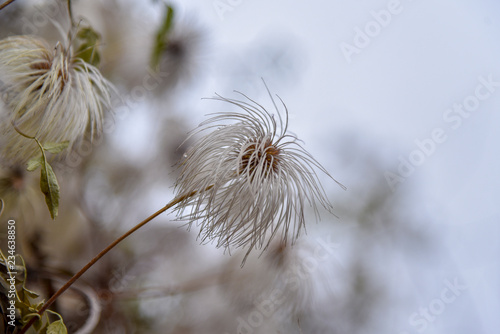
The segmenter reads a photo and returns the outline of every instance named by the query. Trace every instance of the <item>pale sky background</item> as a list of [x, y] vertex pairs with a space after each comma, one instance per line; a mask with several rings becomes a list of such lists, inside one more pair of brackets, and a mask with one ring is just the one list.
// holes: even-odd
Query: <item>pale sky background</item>
[[[291, 112], [291, 129], [305, 141], [307, 149], [317, 157], [333, 175], [349, 187], [363, 182], [363, 176], [341, 169], [341, 163], [327, 151], [343, 146], [342, 142], [331, 143], [331, 138], [346, 140], [346, 134], [361, 141], [393, 172], [397, 172], [400, 155], [407, 159], [417, 147], [415, 141], [430, 138], [433, 129], [440, 128], [446, 138], [399, 187], [410, 191], [415, 202], [409, 210], [431, 219], [442, 254], [435, 255], [442, 260], [437, 264], [424, 258], [421, 263], [411, 264], [413, 272], [422, 274], [408, 280], [415, 286], [413, 308], [428, 307], [430, 302], [439, 296], [444, 286], [443, 278], [456, 279], [468, 286], [456, 303], [446, 304], [446, 310], [424, 332], [429, 333], [497, 333], [500, 326], [500, 226], [500, 155], [500, 1], [399, 1], [399, 14], [392, 14], [389, 22], [348, 62], [340, 47], [343, 42], [354, 45], [355, 28], [364, 29], [374, 18], [372, 13], [387, 9], [392, 1], [322, 1], [300, 2], [251, 0], [235, 1], [209, 1], [191, 0], [176, 4], [180, 17], [198, 18], [207, 28], [211, 41], [196, 88], [191, 95], [198, 110], [203, 110], [210, 102], [197, 100], [202, 96], [210, 96], [215, 92], [230, 96], [232, 88], [259, 95], [258, 88], [260, 77], [264, 77], [272, 92], [281, 95]], [[493, 92], [454, 130], [443, 118], [446, 110], [474, 95], [481, 77], [498, 83]], [[273, 47], [279, 49], [285, 47], [285, 59], [280, 66], [267, 67], [260, 62]], [[400, 327], [394, 329], [394, 333], [418, 333], [406, 320], [409, 315], [401, 312]], [[238, 66], [254, 75], [249, 82], [228, 79]], [[231, 6], [231, 10], [218, 13], [214, 6], [217, 2]], [[284, 73], [285, 80], [274, 79], [273, 70]], [[193, 119], [193, 126], [203, 119], [198, 113]], [[290, 61], [295, 71], [287, 72]]]
[[[349, 169], [338, 153], [357, 146], [365, 149], [356, 152], [375, 157], [382, 167], [380, 179], [385, 172], [397, 173], [400, 160], [417, 156], [419, 148], [416, 142], [428, 142], [435, 131], [440, 132], [441, 143], [435, 143], [432, 151], [394, 191], [409, 197], [407, 207], [399, 208], [423, 223], [419, 228], [431, 234], [437, 247], [431, 251], [423, 249], [414, 262], [398, 261], [375, 263], [376, 268], [395, 272], [387, 286], [409, 298], [401, 309], [378, 310], [391, 325], [391, 334], [415, 333], [496, 334], [500, 326], [500, 13], [500, 0], [457, 0], [345, 1], [183, 0], [173, 2], [178, 20], [201, 27], [207, 40], [196, 60], [197, 66], [192, 85], [181, 99], [177, 98], [178, 109], [189, 114], [190, 127], [195, 128], [204, 118], [204, 114], [219, 110], [222, 104], [200, 99], [218, 93], [228, 97], [238, 97], [231, 91], [239, 90], [272, 108], [260, 77], [265, 79], [272, 93], [283, 98], [290, 112], [290, 130], [303, 140], [306, 148], [337, 179], [349, 188], [345, 193], [324, 176], [324, 185], [335, 203], [360, 196], [367, 177], [357, 169]], [[113, 135], [117, 146], [129, 159], [140, 161], [140, 154], [153, 143], [143, 140], [156, 123], [145, 113], [136, 112], [128, 116]], [[411, 314], [441, 298], [443, 289], [456, 280], [466, 288], [421, 332], [408, 321]], [[136, 13], [155, 25], [160, 20], [159, 3], [152, 8], [143, 5], [151, 0], [133, 3]], [[449, 109], [455, 105], [478, 101], [468, 117], [460, 117], [460, 124], [445, 119]], [[149, 195], [146, 202], [155, 210], [168, 199], [163, 188]], [[359, 31], [375, 29], [364, 41], [366, 45], [359, 45]], [[358, 52], [347, 56], [341, 49], [348, 44]], [[348, 251], [340, 242], [339, 253]], [[313, 227], [309, 237], [315, 239]]]
[[[358, 170], [342, 168], [346, 165], [336, 154], [343, 148], [350, 150], [354, 141], [367, 150], [360, 153], [375, 156], [386, 172], [397, 173], [400, 160], [419, 154], [416, 142], [428, 142], [434, 130], [440, 132], [441, 143], [435, 143], [431, 153], [394, 191], [411, 196], [408, 206], [400, 209], [426, 223], [417, 227], [430, 233], [438, 247], [433, 251], [421, 250], [422, 257], [410, 263], [379, 263], [380, 270], [394, 270], [394, 277], [387, 285], [409, 299], [401, 310], [386, 310], [392, 333], [497, 333], [500, 326], [500, 156], [500, 2], [492, 0], [474, 1], [429, 0], [373, 1], [314, 1], [306, 2], [247, 0], [186, 0], [173, 3], [180, 22], [195, 22], [204, 28], [208, 41], [199, 58], [193, 86], [182, 100], [181, 111], [193, 113], [189, 119], [191, 127], [197, 126], [208, 112], [220, 110], [221, 104], [199, 99], [219, 93], [227, 97], [236, 97], [231, 91], [239, 90], [271, 107], [260, 78], [265, 79], [271, 91], [283, 98], [290, 111], [290, 129], [305, 142], [305, 146], [335, 177], [349, 188], [345, 193], [325, 178], [325, 187], [337, 198], [356, 198], [366, 179]], [[439, 299], [446, 284], [456, 280], [466, 288], [422, 332], [408, 321], [411, 314]], [[139, 113], [129, 118], [131, 124], [115, 134], [132, 160], [131, 145], [155, 123]], [[444, 119], [454, 105], [475, 101], [480, 102], [460, 124]], [[378, 29], [349, 57], [342, 50], [341, 45], [356, 46], [357, 31], [368, 28]], [[137, 4], [137, 13], [157, 21], [160, 14]], [[385, 18], [384, 26], [375, 23], [377, 15]], [[163, 202], [163, 197], [155, 193], [151, 197]], [[390, 8], [393, 12], [390, 17], [384, 16]], [[485, 98], [474, 100], [477, 93]], [[494, 82], [485, 87], [484, 81]], [[122, 139], [125, 132], [129, 141]]]

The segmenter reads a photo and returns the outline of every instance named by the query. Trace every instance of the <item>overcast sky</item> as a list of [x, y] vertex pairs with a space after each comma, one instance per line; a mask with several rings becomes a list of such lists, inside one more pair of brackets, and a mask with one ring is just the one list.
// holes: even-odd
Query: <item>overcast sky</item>
[[[303, 140], [307, 149], [340, 181], [348, 187], [347, 195], [327, 180], [325, 187], [338, 196], [357, 197], [348, 189], [362, 189], [364, 175], [357, 174], [358, 170], [342, 168], [343, 163], [337, 154], [344, 145], [348, 151], [356, 141], [384, 167], [379, 178], [385, 178], [388, 191], [409, 195], [415, 202], [406, 209], [423, 220], [432, 217], [426, 229], [432, 230], [440, 246], [439, 261], [424, 258], [407, 271], [419, 274], [406, 279], [402, 286], [426, 287], [414, 292], [414, 305], [429, 306], [436, 298], [442, 300], [442, 289], [454, 284], [462, 303], [446, 303], [445, 314], [425, 329], [425, 333], [497, 333], [500, 326], [500, 130], [500, 0], [457, 1], [403, 0], [314, 1], [256, 0], [183, 0], [174, 2], [177, 17], [183, 22], [201, 27], [208, 39], [197, 61], [194, 83], [182, 101], [182, 110], [193, 114], [189, 119], [193, 128], [204, 119], [202, 114], [221, 109], [219, 104], [199, 98], [212, 96], [216, 92], [228, 97], [236, 97], [232, 91], [239, 90], [272, 107], [260, 78], [265, 79], [271, 91], [283, 98], [290, 112], [290, 129]], [[125, 132], [128, 139], [120, 140], [127, 151], [131, 144], [141, 145], [137, 137], [155, 122], [137, 112], [114, 136], [119, 139]], [[404, 312], [394, 333], [422, 333], [407, 320], [410, 315]], [[138, 15], [152, 16], [151, 22], [160, 18], [159, 12], [136, 1]]]
[[[492, 0], [472, 1], [430, 0], [372, 1], [320, 1], [304, 2], [249, 0], [188, 0], [176, 3], [176, 13], [183, 22], [200, 22], [209, 39], [204, 56], [200, 57], [196, 83], [184, 101], [183, 109], [193, 111], [192, 127], [203, 121], [203, 113], [217, 110], [221, 106], [199, 98], [212, 96], [214, 92], [233, 97], [232, 90], [239, 90], [271, 106], [261, 81], [263, 76], [272, 92], [283, 98], [290, 111], [290, 127], [305, 143], [306, 147], [334, 176], [351, 189], [363, 184], [363, 175], [341, 168], [342, 164], [334, 153], [344, 145], [348, 150], [354, 141], [362, 143], [385, 169], [380, 177], [388, 177], [387, 188], [391, 191], [409, 193], [415, 202], [407, 210], [424, 220], [431, 216], [430, 227], [440, 246], [439, 260], [424, 258], [408, 270], [418, 274], [400, 286], [414, 286], [414, 305], [429, 306], [450, 283], [465, 286], [460, 303], [447, 304], [445, 314], [425, 329], [425, 333], [497, 333], [500, 323], [498, 315], [500, 308], [500, 154], [500, 2]], [[419, 327], [406, 320], [410, 314], [403, 313], [399, 328], [394, 328], [394, 333], [417, 333]], [[332, 186], [340, 197], [344, 194]]]
[[[393, 184], [395, 192], [406, 186], [415, 191], [416, 207], [425, 216], [434, 218], [443, 252], [443, 270], [452, 270], [467, 286], [465, 297], [471, 308], [463, 309], [451, 306], [446, 309], [447, 317], [426, 330], [427, 333], [446, 333], [448, 326], [462, 316], [470, 320], [471, 328], [463, 327], [463, 332], [494, 333], [500, 328], [500, 249], [499, 245], [500, 154], [500, 3], [492, 0], [474, 1], [319, 1], [305, 2], [246, 0], [199, 1], [193, 0], [178, 5], [180, 16], [198, 17], [207, 27], [211, 41], [203, 76], [194, 95], [210, 96], [215, 91], [226, 94], [236, 89], [259, 95], [255, 88], [262, 75], [272, 90], [284, 99], [291, 113], [292, 131], [299, 133], [309, 150], [339, 179], [347, 185], [360, 181], [360, 176], [339, 169], [334, 157], [323, 152], [343, 144], [327, 142], [324, 138], [342, 138], [347, 135], [367, 143], [381, 159], [389, 172], [399, 176]], [[255, 76], [242, 76], [246, 81], [228, 81], [227, 77], [234, 74], [237, 66]], [[421, 300], [432, 300], [444, 283], [440, 280]], [[281, 55], [272, 67], [262, 63], [269, 60], [268, 53]], [[401, 166], [403, 160], [417, 165], [408, 170]], [[275, 79], [276, 72], [284, 79]]]

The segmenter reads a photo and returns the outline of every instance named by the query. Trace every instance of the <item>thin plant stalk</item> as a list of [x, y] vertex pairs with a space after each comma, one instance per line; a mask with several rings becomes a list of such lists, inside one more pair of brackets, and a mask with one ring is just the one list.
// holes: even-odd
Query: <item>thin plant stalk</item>
[[101, 258], [123, 240], [143, 226], [158, 216], [162, 213], [188, 198], [196, 194], [198, 191], [194, 191], [188, 194], [174, 198], [173, 200], [164, 207], [154, 213], [132, 228], [114, 241], [99, 253], [82, 268], [71, 278], [57, 291], [44, 304], [37, 313], [37, 316], [33, 316], [23, 327], [19, 334], [24, 334], [43, 313], [49, 308], [51, 304], [75, 282], [79, 278]]
[[68, 15], [71, 23], [72, 28], [73, 27], [75, 26], [72, 10], [71, 0], [67, 0]]
[[0, 10], [1, 10], [16, 0], [8, 0], [4, 2], [5, 3], [0, 4]]

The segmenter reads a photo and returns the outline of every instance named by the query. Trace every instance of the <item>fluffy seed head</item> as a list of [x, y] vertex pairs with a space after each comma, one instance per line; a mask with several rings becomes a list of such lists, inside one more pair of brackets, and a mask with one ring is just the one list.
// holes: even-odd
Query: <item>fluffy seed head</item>
[[217, 247], [248, 247], [247, 256], [253, 248], [266, 248], [277, 233], [281, 235], [281, 239], [285, 244], [290, 237], [293, 242], [305, 226], [304, 211], [307, 203], [318, 214], [318, 203], [331, 212], [332, 207], [321, 186], [315, 170], [320, 171], [331, 177], [328, 173], [299, 143], [296, 137], [287, 133], [288, 121], [288, 112], [284, 103], [286, 117], [282, 118], [271, 94], [269, 94], [277, 112], [277, 119], [261, 105], [240, 93], [247, 100], [241, 101], [218, 96], [212, 99], [229, 103], [240, 108], [241, 112], [223, 112], [212, 114], [192, 135], [202, 132], [210, 131], [200, 138], [186, 154], [181, 164], [181, 172], [176, 185], [176, 192], [178, 196], [193, 194], [182, 201], [177, 208], [180, 220], [187, 220], [189, 225], [197, 221], [201, 227], [200, 234], [202, 241], [217, 240]]
[[44, 40], [31, 36], [15, 36], [0, 40], [0, 141], [2, 158], [12, 164], [20, 164], [39, 154], [36, 144], [18, 134], [13, 125], [29, 136], [35, 136], [41, 143], [70, 141], [70, 146], [80, 143], [87, 134], [91, 139], [102, 130], [104, 112], [111, 107], [110, 96], [111, 84], [103, 78], [98, 69], [73, 55], [71, 47], [59, 43], [54, 47], [49, 47]]

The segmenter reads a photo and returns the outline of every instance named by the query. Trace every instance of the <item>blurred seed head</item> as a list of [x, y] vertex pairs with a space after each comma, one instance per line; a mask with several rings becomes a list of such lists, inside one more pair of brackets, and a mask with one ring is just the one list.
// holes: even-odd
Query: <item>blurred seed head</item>
[[269, 247], [268, 251], [261, 257], [251, 254], [243, 268], [237, 268], [237, 263], [242, 257], [237, 256], [226, 264], [225, 269], [221, 277], [221, 289], [225, 298], [231, 301], [231, 305], [239, 315], [250, 314], [256, 310], [265, 310], [266, 321], [287, 323], [296, 321], [298, 316], [311, 313], [313, 308], [315, 288], [314, 277], [320, 275], [324, 268], [318, 267], [311, 270], [308, 266], [308, 259], [314, 257], [308, 243], [298, 242], [295, 247], [288, 247], [278, 240], [274, 240]]
[[310, 205], [318, 216], [318, 204], [332, 213], [332, 207], [325, 194], [317, 175], [316, 169], [331, 177], [328, 173], [298, 142], [296, 137], [287, 133], [288, 125], [288, 113], [283, 102], [285, 117], [281, 116], [271, 95], [271, 99], [276, 108], [278, 119], [258, 103], [240, 93], [247, 99], [242, 101], [227, 98], [217, 95], [214, 99], [232, 104], [240, 108], [241, 112], [218, 112], [201, 124], [199, 129], [192, 134], [212, 130], [197, 141], [187, 153], [185, 158], [181, 163], [181, 172], [176, 184], [177, 196], [196, 193], [187, 197], [178, 205], [179, 219], [188, 221], [189, 225], [198, 221], [202, 242], [217, 240], [217, 247], [248, 247], [244, 261], [253, 248], [266, 249], [271, 241], [277, 234], [281, 234], [281, 242], [286, 245], [289, 239], [294, 243], [305, 226], [304, 212], [306, 205]]
[[100, 73], [98, 69], [88, 64], [73, 54], [70, 44], [66, 41], [51, 47], [42, 39], [32, 36], [15, 36], [0, 40], [0, 92], [2, 99], [0, 106], [0, 155], [6, 163], [22, 164], [39, 154], [39, 149], [33, 141], [23, 137], [16, 132], [13, 125], [29, 136], [35, 136], [41, 143], [70, 141], [70, 147], [80, 144], [85, 137], [92, 139], [102, 131], [102, 123], [105, 112], [111, 108], [110, 93], [112, 86]]
[[26, 172], [20, 168], [14, 168], [3, 171], [3, 169], [0, 173], [0, 198], [10, 194], [15, 194], [17, 195], [24, 191], [26, 187], [26, 183], [25, 176]]
[[4, 214], [8, 217], [23, 217], [28, 214], [38, 214], [47, 210], [44, 208], [39, 196], [39, 187], [35, 179], [36, 177], [34, 173], [27, 172], [24, 167], [18, 166], [12, 166], [8, 167], [0, 167], [0, 197], [3, 201], [5, 210]]

